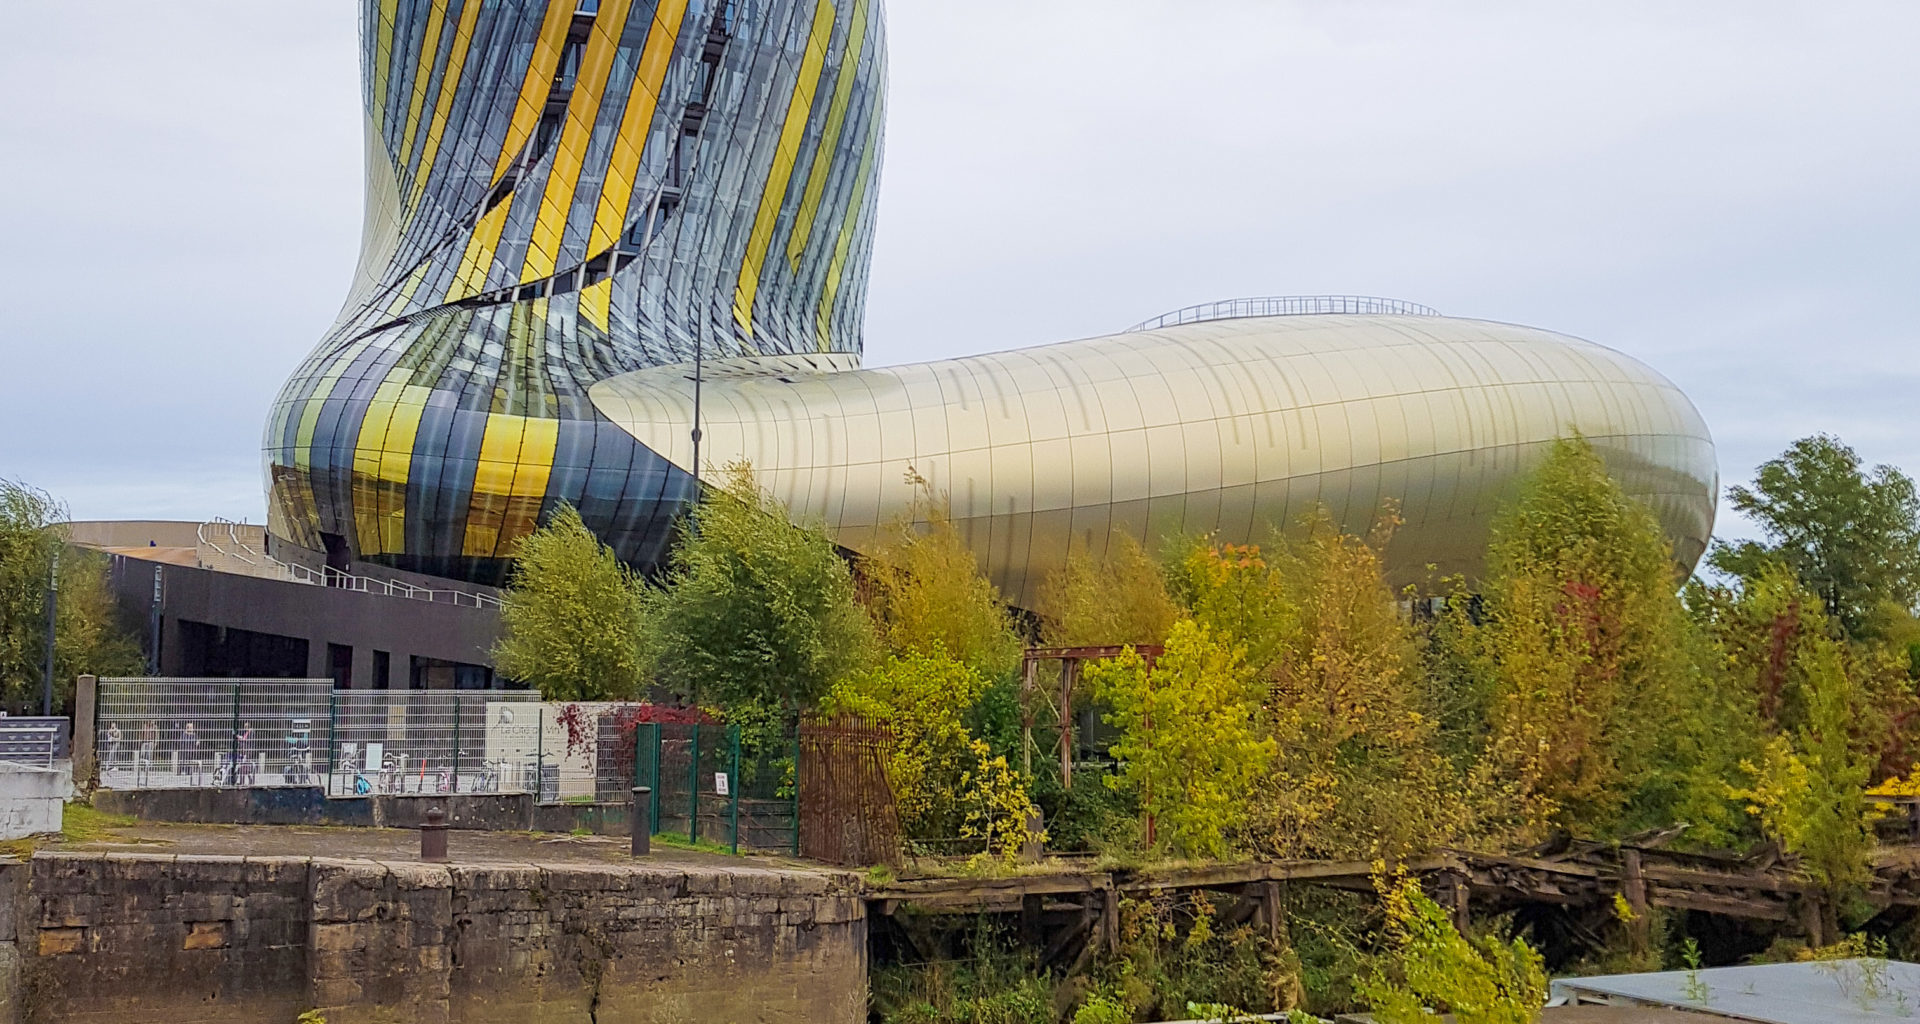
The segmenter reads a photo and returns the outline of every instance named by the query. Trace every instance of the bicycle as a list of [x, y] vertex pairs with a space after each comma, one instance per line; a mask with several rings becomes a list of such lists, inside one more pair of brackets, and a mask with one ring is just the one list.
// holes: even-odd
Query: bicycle
[[213, 774], [211, 783], [216, 787], [225, 787], [231, 785], [237, 787], [251, 786], [256, 782], [257, 770], [249, 759], [242, 758], [237, 761], [232, 754], [222, 753]]

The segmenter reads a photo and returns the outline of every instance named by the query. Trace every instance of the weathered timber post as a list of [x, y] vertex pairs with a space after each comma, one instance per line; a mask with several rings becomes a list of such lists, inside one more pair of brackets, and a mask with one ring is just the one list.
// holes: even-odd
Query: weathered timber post
[[1070, 792], [1072, 773], [1072, 758], [1074, 743], [1074, 730], [1072, 720], [1072, 694], [1078, 671], [1078, 662], [1071, 657], [1062, 661], [1060, 691], [1059, 721], [1061, 730], [1060, 739], [1060, 759], [1062, 787]]
[[1029, 894], [1021, 896], [1020, 931], [1022, 941], [1030, 946], [1040, 946], [1044, 938], [1043, 917], [1044, 904], [1042, 896]]
[[1470, 906], [1470, 887], [1466, 869], [1450, 871], [1443, 876], [1447, 889], [1455, 927], [1463, 936], [1468, 934], [1471, 925]]
[[1113, 888], [1110, 879], [1097, 895], [1101, 902], [1096, 934], [1090, 940], [1098, 945], [1110, 955], [1119, 949], [1120, 920], [1119, 893]]
[[1806, 934], [1809, 947], [1816, 948], [1828, 945], [1831, 941], [1826, 929], [1825, 896], [1816, 892], [1809, 891], [1801, 895], [1797, 901], [1799, 922]]
[[1645, 955], [1650, 948], [1651, 936], [1650, 906], [1640, 850], [1629, 848], [1621, 850], [1622, 874], [1622, 896], [1632, 917], [1627, 923], [1630, 949], [1634, 955]]
[[652, 814], [652, 796], [650, 787], [636, 786], [632, 788], [631, 833], [631, 856], [637, 857], [647, 856], [650, 852], [650, 841]]
[[83, 792], [92, 790], [97, 781], [96, 730], [96, 714], [98, 681], [96, 675], [84, 674], [76, 678], [74, 714], [71, 732], [71, 750], [74, 784]]
[[446, 863], [449, 859], [448, 852], [446, 814], [440, 807], [434, 807], [427, 810], [425, 823], [420, 826], [420, 860], [429, 863]]
[[1023, 770], [1028, 779], [1032, 777], [1032, 732], [1034, 721], [1031, 698], [1035, 680], [1036, 662], [1030, 654], [1023, 661], [1020, 697], [1022, 714], [1023, 738]]
[[1261, 920], [1269, 939], [1276, 947], [1280, 945], [1284, 928], [1284, 913], [1279, 882], [1268, 881], [1261, 884], [1259, 894]]

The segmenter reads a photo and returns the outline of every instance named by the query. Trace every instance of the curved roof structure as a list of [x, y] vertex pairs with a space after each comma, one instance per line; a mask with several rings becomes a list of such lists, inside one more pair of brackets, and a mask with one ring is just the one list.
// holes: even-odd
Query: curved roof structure
[[[1501, 323], [1430, 316], [1302, 315], [1215, 320], [933, 363], [852, 371], [783, 360], [736, 360], [706, 367], [702, 390], [703, 463], [749, 460], [762, 484], [799, 515], [823, 522], [843, 547], [862, 551], [913, 505], [909, 468], [949, 496], [954, 518], [1009, 601], [1030, 606], [1040, 580], [1078, 544], [1100, 552], [1117, 531], [1151, 544], [1172, 534], [1214, 532], [1231, 543], [1254, 541], [1321, 505], [1353, 532], [1364, 533], [1389, 501], [1405, 521], [1388, 552], [1389, 570], [1405, 581], [1428, 571], [1474, 573], [1497, 505], [1556, 439], [1578, 431], [1591, 441], [1628, 492], [1652, 505], [1687, 568], [1703, 554], [1714, 516], [1717, 474], [1711, 437], [1691, 402], [1658, 373], [1618, 352], [1564, 335]], [[591, 389], [595, 405], [650, 450], [691, 471], [692, 389], [687, 366], [623, 374]]]

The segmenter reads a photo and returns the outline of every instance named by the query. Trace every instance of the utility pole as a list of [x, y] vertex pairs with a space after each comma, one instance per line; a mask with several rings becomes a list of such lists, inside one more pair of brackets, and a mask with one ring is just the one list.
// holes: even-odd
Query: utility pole
[[59, 550], [57, 546], [54, 551], [50, 569], [47, 596], [46, 627], [43, 691], [43, 716], [52, 717], [57, 617]]

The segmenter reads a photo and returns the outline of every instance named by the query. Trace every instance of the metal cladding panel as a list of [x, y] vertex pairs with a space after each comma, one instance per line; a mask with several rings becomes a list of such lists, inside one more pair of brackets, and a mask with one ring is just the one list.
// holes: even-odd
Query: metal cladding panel
[[311, 549], [335, 533], [362, 559], [465, 578], [497, 579], [516, 542], [559, 500], [574, 503], [627, 560], [647, 565], [661, 553], [668, 523], [692, 493], [691, 480], [598, 416], [586, 388], [611, 376], [706, 355], [828, 354], [858, 360], [879, 159], [885, 70], [884, 18], [880, 0], [361, 0], [362, 81], [367, 130], [366, 216], [359, 267], [340, 317], [286, 384], [268, 419], [263, 445], [272, 532]]
[[[1668, 380], [1621, 354], [1578, 339], [1514, 325], [1434, 316], [1303, 315], [1192, 323], [995, 355], [880, 369], [797, 372], [788, 364], [757, 369], [753, 358], [731, 361], [704, 382], [703, 462], [749, 461], [773, 495], [823, 525], [853, 551], [872, 543], [873, 526], [908, 515], [915, 495], [905, 473], [910, 467], [950, 497], [954, 516], [995, 583], [1014, 604], [1030, 605], [1040, 583], [1079, 544], [1100, 552], [1116, 532], [1151, 542], [1173, 532], [1213, 531], [1230, 543], [1254, 541], [1321, 504], [1349, 531], [1365, 532], [1389, 501], [1405, 520], [1387, 555], [1396, 579], [1477, 571], [1494, 510], [1557, 439], [1578, 432], [1590, 440], [1627, 491], [1655, 509], [1681, 563], [1690, 568], [1704, 551], [1714, 517], [1717, 471], [1711, 437], [1694, 407]], [[690, 470], [691, 389], [684, 366], [624, 374], [592, 388], [594, 404], [646, 449]], [[805, 444], [791, 443], [799, 424], [806, 424]], [[852, 440], [878, 424], [884, 436]]]

